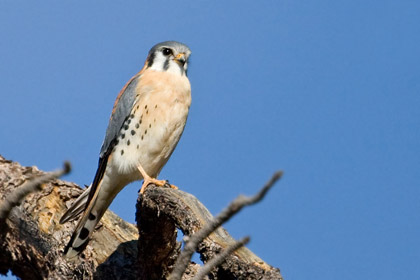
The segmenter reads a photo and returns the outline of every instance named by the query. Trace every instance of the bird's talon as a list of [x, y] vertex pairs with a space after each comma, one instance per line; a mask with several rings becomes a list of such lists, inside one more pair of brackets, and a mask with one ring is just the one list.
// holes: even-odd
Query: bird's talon
[[178, 187], [174, 185], [170, 184], [169, 183], [169, 187], [176, 190], [178, 189]]
[[178, 189], [178, 187], [169, 183], [169, 180], [165, 180], [165, 184], [162, 186], [166, 188]]

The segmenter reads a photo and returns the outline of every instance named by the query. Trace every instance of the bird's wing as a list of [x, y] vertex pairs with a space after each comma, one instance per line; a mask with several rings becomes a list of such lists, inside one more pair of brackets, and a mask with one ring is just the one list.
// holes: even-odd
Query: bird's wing
[[95, 226], [99, 221], [103, 213], [98, 213], [98, 217], [88, 218], [95, 205], [102, 183], [108, 162], [111, 157], [111, 153], [115, 145], [121, 129], [126, 119], [130, 116], [133, 105], [135, 101], [136, 94], [135, 90], [140, 79], [142, 71], [131, 79], [123, 88], [119, 94], [114, 105], [104, 141], [101, 150], [98, 167], [93, 181], [91, 187], [76, 201], [75, 206], [70, 207], [59, 222], [65, 222], [73, 219], [81, 213], [83, 208], [84, 212], [76, 227], [70, 241], [63, 252], [69, 257], [77, 255], [83, 248], [87, 244], [88, 238]]
[[107, 152], [112, 149], [115, 143], [114, 142], [117, 138], [120, 131], [125, 121], [129, 116], [131, 112], [135, 99], [135, 88], [139, 79], [140, 79], [140, 73], [131, 78], [130, 80], [122, 89], [116, 99], [109, 122], [106, 133], [105, 138], [102, 145], [100, 153], [100, 158], [104, 157]]
[[124, 123], [130, 114], [135, 100], [136, 94], [135, 90], [141, 76], [142, 70], [128, 81], [126, 85], [122, 89], [118, 95], [113, 108], [104, 140], [101, 148], [97, 171], [94, 178], [87, 202], [87, 206], [91, 201], [104, 174], [110, 153], [111, 153], [115, 145], [120, 131]]
[[73, 204], [60, 219], [60, 224], [74, 219], [84, 211], [91, 200], [97, 188], [98, 184], [102, 178], [105, 171], [109, 155], [115, 145], [118, 134], [124, 122], [130, 114], [135, 97], [135, 88], [143, 70], [142, 70], [128, 81], [126, 85], [122, 89], [116, 99], [103, 143], [101, 149], [97, 172], [96, 173], [92, 184]]

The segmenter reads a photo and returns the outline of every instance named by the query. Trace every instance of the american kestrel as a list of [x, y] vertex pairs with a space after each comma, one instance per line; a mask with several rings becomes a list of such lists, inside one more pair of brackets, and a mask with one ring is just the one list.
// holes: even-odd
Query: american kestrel
[[68, 258], [76, 256], [85, 248], [95, 227], [117, 194], [128, 184], [137, 180], [144, 180], [141, 189], [141, 194], [150, 182], [162, 187], [167, 182], [156, 178], [174, 150], [183, 132], [191, 102], [191, 89], [187, 74], [188, 61], [191, 51], [186, 45], [173, 41], [166, 41], [153, 46], [148, 55], [142, 70], [129, 80], [120, 92], [114, 105], [100, 153], [98, 168], [92, 184], [75, 202], [61, 218], [60, 224], [74, 219], [83, 212], [75, 230], [64, 252]]

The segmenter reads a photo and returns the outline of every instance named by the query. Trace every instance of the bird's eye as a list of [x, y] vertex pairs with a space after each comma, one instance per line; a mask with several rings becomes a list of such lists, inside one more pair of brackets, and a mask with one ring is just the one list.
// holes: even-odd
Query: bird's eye
[[162, 53], [166, 56], [168, 56], [172, 54], [172, 50], [168, 48], [164, 48], [162, 51]]

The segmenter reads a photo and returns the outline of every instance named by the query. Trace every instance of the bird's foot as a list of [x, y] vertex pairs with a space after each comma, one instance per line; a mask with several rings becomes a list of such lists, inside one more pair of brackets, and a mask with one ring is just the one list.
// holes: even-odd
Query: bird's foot
[[149, 178], [145, 178], [141, 188], [140, 191], [141, 194], [143, 194], [146, 189], [148, 185], [153, 184], [157, 186], [161, 186], [169, 187], [174, 189], [178, 189], [179, 188], [174, 185], [169, 184], [169, 181], [165, 180], [158, 180], [154, 178], [148, 177]]
[[175, 189], [179, 189], [175, 186], [168, 183], [170, 182], [166, 180], [158, 180], [155, 178], [150, 177], [145, 171], [141, 165], [139, 164], [137, 167], [142, 176], [144, 180], [142, 186], [140, 190], [140, 193], [143, 194], [149, 184], [153, 184], [157, 186], [164, 186], [169, 187]]

